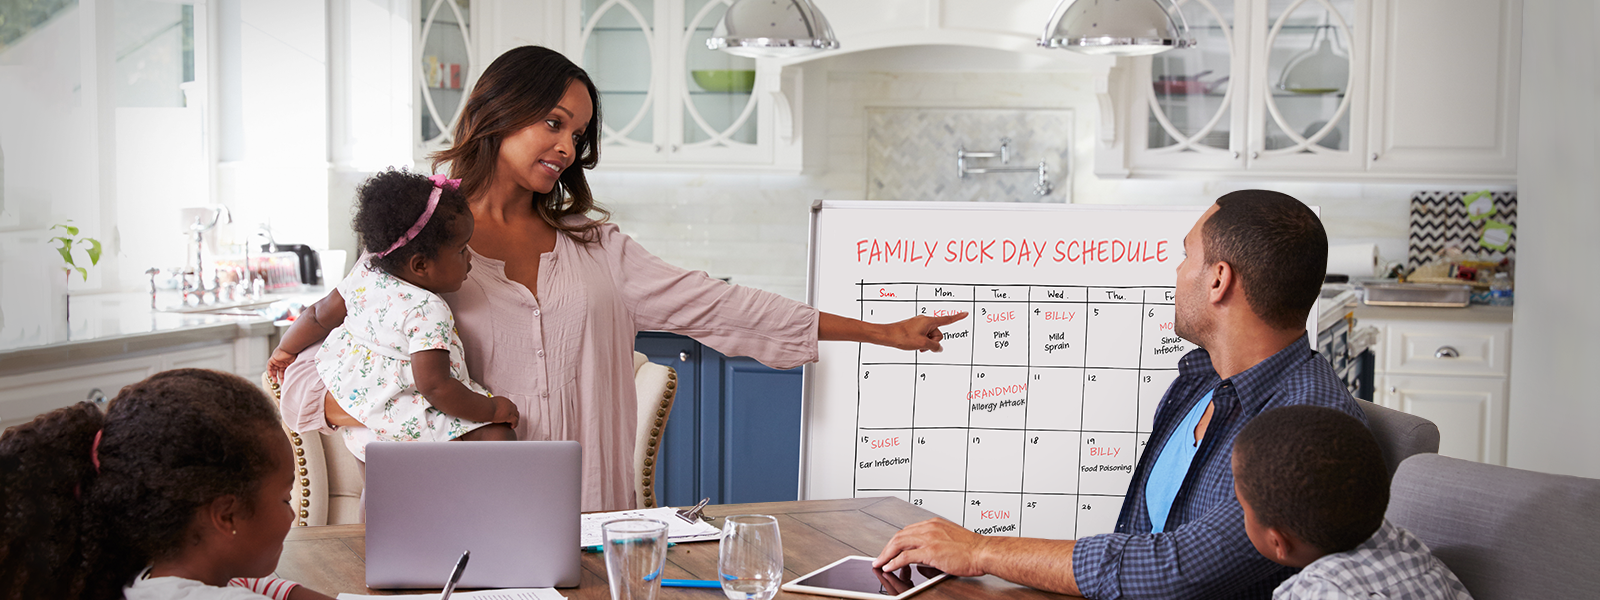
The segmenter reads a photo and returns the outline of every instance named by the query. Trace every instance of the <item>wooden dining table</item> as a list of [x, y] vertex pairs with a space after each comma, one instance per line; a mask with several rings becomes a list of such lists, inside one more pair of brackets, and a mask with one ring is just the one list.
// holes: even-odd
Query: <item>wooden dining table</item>
[[[936, 516], [932, 513], [897, 498], [857, 498], [706, 506], [703, 512], [711, 524], [720, 526], [723, 516], [746, 514], [774, 515], [781, 526], [785, 583], [849, 555], [875, 556], [896, 532], [908, 525]], [[341, 593], [372, 594], [419, 593], [431, 590], [369, 590], [365, 585], [365, 538], [362, 524], [297, 527], [288, 533], [275, 575], [331, 596]], [[1070, 597], [1016, 585], [992, 576], [948, 578], [917, 595], [918, 599], [1038, 599]], [[717, 579], [718, 544], [714, 542], [681, 543], [668, 549], [664, 577], [675, 579]], [[571, 600], [610, 600], [603, 554], [583, 553], [580, 586], [556, 590]], [[720, 600], [723, 596], [720, 589], [662, 588], [659, 597], [663, 600]], [[818, 597], [779, 591], [777, 597], [798, 599]]]

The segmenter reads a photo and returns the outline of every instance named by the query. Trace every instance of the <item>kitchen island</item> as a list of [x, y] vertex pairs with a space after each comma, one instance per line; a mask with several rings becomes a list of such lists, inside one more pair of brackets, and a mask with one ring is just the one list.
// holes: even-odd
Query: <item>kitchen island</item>
[[[123, 387], [166, 369], [189, 367], [229, 371], [255, 381], [263, 370], [280, 326], [273, 315], [252, 310], [228, 309], [184, 313], [153, 310], [147, 293], [116, 293], [72, 296], [70, 324], [52, 327], [44, 323], [8, 323], [0, 332], [0, 429], [23, 423], [42, 413], [85, 400], [106, 403]], [[322, 296], [326, 291], [318, 285], [284, 293], [268, 294], [262, 301], [306, 304]], [[178, 305], [176, 294], [157, 297], [158, 306]]]

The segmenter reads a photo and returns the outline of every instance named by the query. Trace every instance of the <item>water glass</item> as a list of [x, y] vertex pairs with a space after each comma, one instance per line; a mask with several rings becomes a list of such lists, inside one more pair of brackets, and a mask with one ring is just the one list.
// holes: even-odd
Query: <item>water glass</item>
[[654, 600], [659, 590], [665, 560], [668, 537], [668, 525], [662, 521], [650, 519], [621, 519], [602, 524], [603, 548], [612, 600]]
[[718, 572], [724, 593], [730, 600], [769, 600], [777, 593], [783, 573], [783, 554], [778, 522], [774, 517], [765, 515], [741, 515], [727, 517], [719, 547]]

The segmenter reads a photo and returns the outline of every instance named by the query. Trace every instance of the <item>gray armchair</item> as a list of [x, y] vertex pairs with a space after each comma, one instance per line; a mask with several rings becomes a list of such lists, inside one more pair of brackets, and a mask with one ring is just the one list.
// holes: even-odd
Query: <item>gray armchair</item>
[[1357, 401], [1367, 417], [1369, 428], [1377, 439], [1382, 450], [1389, 472], [1392, 477], [1401, 463], [1413, 455], [1425, 453], [1437, 453], [1440, 445], [1440, 434], [1436, 425], [1427, 419], [1377, 405], [1371, 402]]
[[1545, 474], [1424, 453], [1405, 460], [1393, 477], [1387, 519], [1415, 534], [1456, 574], [1476, 600], [1521, 598], [1593, 598], [1600, 593], [1600, 480]]

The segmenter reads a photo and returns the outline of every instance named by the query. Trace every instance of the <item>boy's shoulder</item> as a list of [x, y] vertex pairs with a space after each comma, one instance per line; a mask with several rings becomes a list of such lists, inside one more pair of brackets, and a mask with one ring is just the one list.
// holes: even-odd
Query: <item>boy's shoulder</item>
[[1274, 593], [1274, 599], [1343, 597], [1368, 598], [1374, 595], [1396, 598], [1470, 600], [1470, 596], [1459, 580], [1443, 563], [1433, 556], [1425, 544], [1403, 528], [1385, 520], [1377, 532], [1365, 542], [1349, 551], [1326, 555], [1306, 567], [1298, 574], [1283, 583]]

